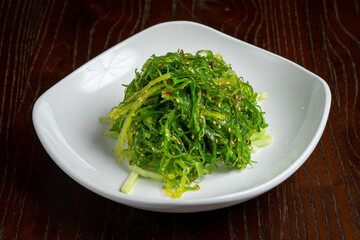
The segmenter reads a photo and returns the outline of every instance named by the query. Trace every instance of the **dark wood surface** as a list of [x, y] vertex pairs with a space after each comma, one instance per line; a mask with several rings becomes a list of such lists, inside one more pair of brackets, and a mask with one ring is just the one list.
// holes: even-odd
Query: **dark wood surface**
[[[142, 0], [82, 0], [1, 0], [0, 5], [0, 164], [0, 240], [15, 239], [360, 239], [360, 104], [359, 100], [360, 54], [360, 0], [240, 0], [174, 0], [170, 1]], [[185, 214], [170, 214], [150, 212], [131, 208], [111, 201], [97, 195], [81, 186], [59, 169], [45, 151], [35, 133], [32, 122], [33, 104], [41, 94], [74, 70], [103, 51], [146, 28], [158, 23], [172, 20], [189, 20], [205, 24], [220, 31], [290, 59], [320, 76], [329, 84], [332, 94], [331, 111], [327, 125], [319, 144], [303, 166], [287, 180], [272, 190], [250, 201], [227, 208], [209, 212]]]

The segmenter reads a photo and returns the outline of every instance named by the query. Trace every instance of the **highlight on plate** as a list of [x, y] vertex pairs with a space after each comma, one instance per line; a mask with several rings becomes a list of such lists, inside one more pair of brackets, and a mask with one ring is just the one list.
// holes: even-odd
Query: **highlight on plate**
[[112, 108], [108, 115], [100, 118], [100, 122], [107, 124], [109, 128], [104, 135], [118, 139], [114, 150], [118, 163], [125, 160], [131, 172], [121, 189], [122, 193], [128, 193], [134, 185], [139, 176], [163, 182], [165, 191], [169, 197], [180, 198], [185, 191], [200, 190], [199, 184], [205, 174], [210, 174], [220, 166], [224, 166], [230, 169], [243, 169], [254, 162], [250, 157], [258, 148], [271, 144], [271, 135], [266, 133], [267, 124], [264, 119], [264, 113], [258, 104], [258, 99], [266, 98], [266, 94], [254, 92], [252, 86], [233, 71], [231, 65], [226, 63], [220, 54], [214, 55], [210, 50], [200, 50], [193, 55], [179, 50], [162, 56], [152, 55], [144, 64], [140, 71], [135, 70], [135, 78], [126, 87], [124, 100], [118, 105]]

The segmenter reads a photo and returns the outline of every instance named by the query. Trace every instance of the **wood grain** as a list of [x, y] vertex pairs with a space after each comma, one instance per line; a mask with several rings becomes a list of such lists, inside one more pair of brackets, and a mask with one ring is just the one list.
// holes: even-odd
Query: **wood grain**
[[[78, 1], [60, 0], [2, 0], [0, 4], [0, 168], [0, 239], [239, 239], [360, 239], [360, 102], [359, 97], [360, 35], [360, 0], [293, 0], [289, 1], [273, 0], [251, 0], [247, 1], [221, 0], [176, 0], [168, 1], [146, 0], [87, 0]], [[124, 206], [105, 199], [85, 189], [71, 179], [54, 164], [41, 145], [35, 133], [32, 123], [32, 107], [38, 97], [61, 79], [101, 52], [152, 25], [170, 20], [189, 20], [205, 24], [220, 31], [285, 57], [308, 69], [326, 80], [332, 91], [331, 110], [328, 123], [319, 144], [303, 166], [287, 180], [272, 190], [248, 202], [224, 209], [202, 213], [180, 214], [167, 214], [144, 211]]]

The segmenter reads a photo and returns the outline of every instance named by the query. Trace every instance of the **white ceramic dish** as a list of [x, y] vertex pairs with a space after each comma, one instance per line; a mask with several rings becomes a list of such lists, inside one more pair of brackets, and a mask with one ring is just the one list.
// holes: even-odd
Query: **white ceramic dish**
[[[145, 30], [122, 42], [93, 59], [53, 86], [38, 99], [33, 110], [33, 122], [37, 133], [46, 151], [61, 169], [81, 185], [100, 195], [126, 205], [142, 209], [164, 212], [193, 212], [211, 210], [229, 206], [249, 200], [275, 187], [294, 173], [306, 160], [315, 148], [325, 128], [330, 108], [331, 95], [328, 85], [319, 77], [294, 63], [276, 55], [236, 39], [203, 25], [191, 22], [178, 21], [159, 24]], [[185, 193], [180, 200], [166, 197], [160, 183], [144, 179], [139, 179], [129, 194], [124, 194], [118, 191], [129, 174], [127, 167], [115, 164], [115, 159], [112, 149], [115, 143], [103, 135], [104, 129], [97, 120], [123, 99], [123, 84], [129, 83], [134, 77], [134, 68], [140, 68], [148, 57], [154, 54], [164, 54], [178, 49], [193, 53], [201, 49], [208, 49], [221, 54], [226, 62], [231, 63], [234, 70], [252, 84], [256, 91], [268, 92], [268, 99], [261, 103], [263, 109], [266, 113], [265, 118], [270, 125], [267, 131], [273, 135], [273, 143], [254, 154], [252, 159], [258, 162], [254, 167], [248, 167], [243, 171], [215, 172], [202, 180], [199, 191]]]

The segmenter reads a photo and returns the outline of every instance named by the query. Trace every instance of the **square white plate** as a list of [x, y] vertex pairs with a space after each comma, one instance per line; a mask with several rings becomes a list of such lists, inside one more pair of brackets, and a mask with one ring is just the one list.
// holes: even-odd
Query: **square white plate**
[[[197, 23], [181, 21], [158, 24], [149, 28], [118, 44], [90, 61], [53, 86], [38, 99], [33, 110], [33, 123], [40, 140], [47, 152], [60, 168], [77, 182], [96, 193], [120, 203], [142, 209], [165, 212], [194, 212], [216, 209], [240, 203], [255, 197], [273, 188], [289, 177], [305, 162], [316, 146], [324, 130], [330, 109], [331, 95], [329, 88], [324, 80], [291, 61]], [[135, 77], [134, 68], [140, 69], [145, 61], [153, 54], [159, 55], [182, 49], [186, 52], [194, 53], [198, 50], [205, 49], [221, 54], [226, 62], [231, 64], [236, 73], [250, 83], [256, 91], [267, 92], [269, 98], [261, 102], [262, 109], [266, 112], [265, 119], [269, 123], [268, 132], [273, 135], [273, 143], [253, 154], [253, 160], [258, 162], [242, 171], [214, 171], [212, 175], [205, 176], [200, 184], [201, 190], [192, 192], [187, 192], [179, 199], [171, 199], [166, 196], [160, 183], [145, 179], [139, 179], [129, 194], [118, 192], [130, 172], [125, 165], [115, 165], [115, 157], [112, 150], [115, 145], [114, 141], [103, 135], [105, 130], [99, 122], [99, 117], [106, 115], [111, 108], [119, 103], [124, 97], [122, 84], [127, 84]]]

